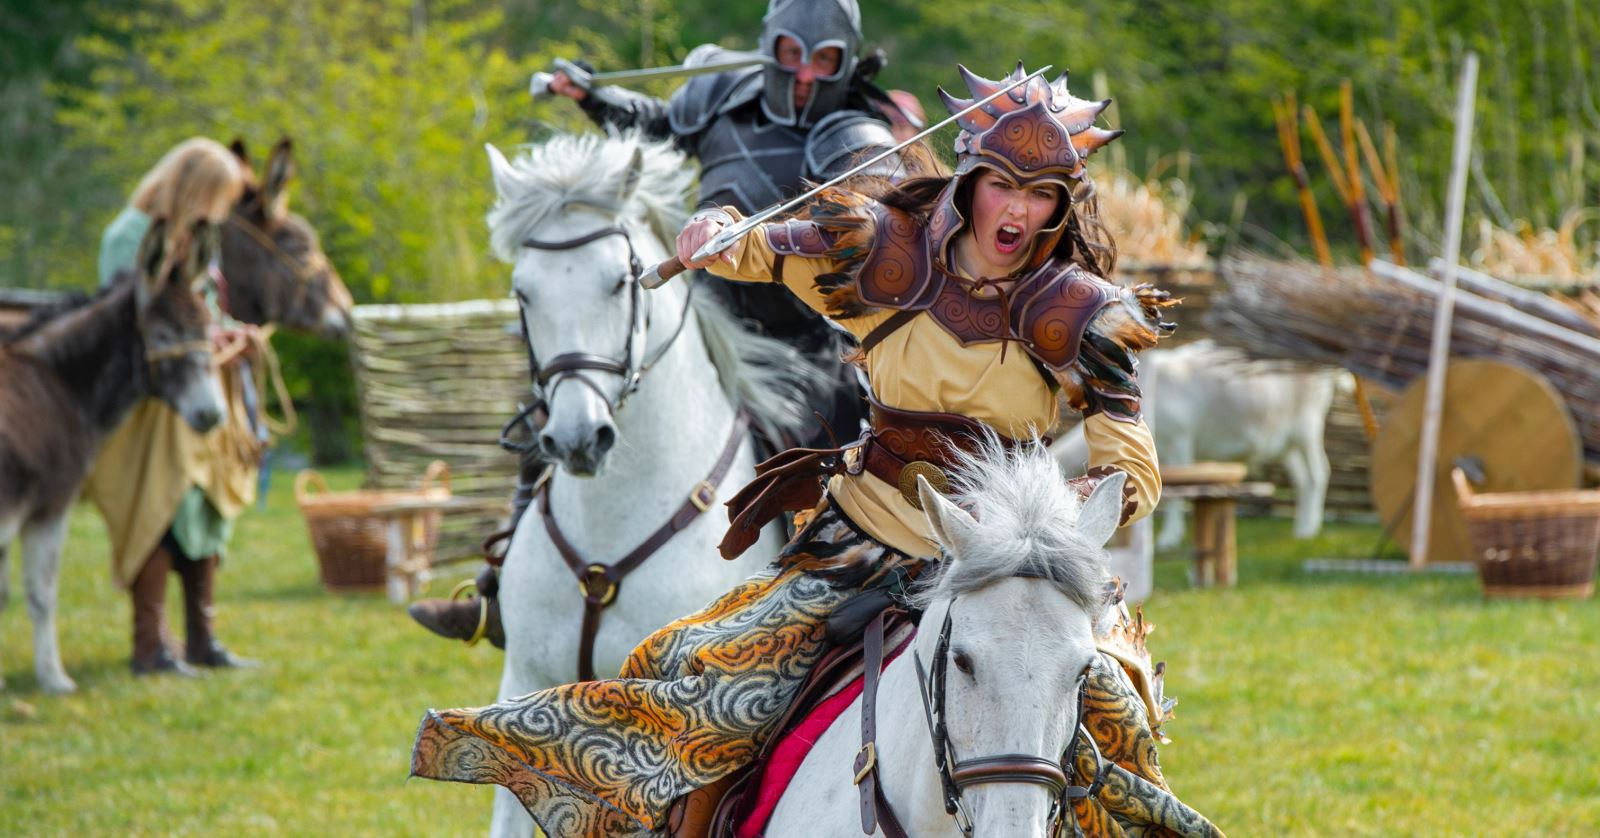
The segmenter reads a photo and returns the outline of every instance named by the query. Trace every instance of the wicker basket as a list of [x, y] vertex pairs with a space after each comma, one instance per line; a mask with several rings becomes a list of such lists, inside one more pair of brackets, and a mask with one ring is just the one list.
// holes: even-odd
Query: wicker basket
[[1464, 472], [1458, 467], [1451, 472], [1460, 507], [1473, 548], [1474, 558], [1486, 596], [1499, 597], [1585, 598], [1593, 595], [1597, 552], [1600, 548], [1600, 491], [1580, 490], [1540, 491], [1481, 494], [1473, 490]]
[[[300, 471], [295, 482], [296, 500], [305, 519], [320, 566], [323, 585], [330, 591], [371, 591], [384, 589], [387, 582], [388, 519], [372, 513], [373, 507], [408, 499], [449, 500], [450, 494], [448, 465], [436, 459], [429, 465], [416, 490], [369, 490], [333, 493], [319, 474], [309, 469]], [[420, 542], [429, 555], [437, 542], [441, 513], [432, 512], [421, 516]]]

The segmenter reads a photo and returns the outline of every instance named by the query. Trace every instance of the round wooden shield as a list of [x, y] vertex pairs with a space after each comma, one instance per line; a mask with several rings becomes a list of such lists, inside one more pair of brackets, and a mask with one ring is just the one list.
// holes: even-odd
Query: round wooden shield
[[[1449, 362], [1442, 408], [1427, 561], [1471, 561], [1470, 545], [1449, 474], [1457, 458], [1474, 457], [1482, 463], [1485, 479], [1479, 490], [1495, 492], [1574, 488], [1579, 486], [1582, 452], [1578, 431], [1559, 392], [1541, 375], [1517, 366], [1491, 360], [1460, 359]], [[1373, 444], [1370, 483], [1372, 500], [1391, 538], [1404, 549], [1410, 550], [1416, 478], [1425, 405], [1426, 377], [1419, 377], [1407, 388], [1386, 418]]]

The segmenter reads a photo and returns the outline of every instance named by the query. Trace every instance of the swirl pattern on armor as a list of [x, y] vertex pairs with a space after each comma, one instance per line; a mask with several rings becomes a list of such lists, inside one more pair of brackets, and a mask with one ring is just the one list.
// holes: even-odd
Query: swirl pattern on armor
[[1054, 274], [1031, 286], [1034, 291], [1023, 296], [1017, 314], [1019, 336], [1025, 340], [1031, 354], [1053, 370], [1060, 371], [1077, 360], [1084, 333], [1090, 321], [1106, 306], [1116, 299], [1118, 288], [1071, 263], [1063, 269], [1051, 263], [1040, 270]]
[[481, 708], [431, 711], [421, 724], [412, 756], [412, 774], [433, 779], [503, 785], [514, 793], [548, 835], [599, 836], [642, 834], [661, 828], [673, 799], [721, 778], [752, 760], [826, 646], [826, 620], [839, 604], [905, 557], [866, 537], [829, 504], [791, 542], [777, 562], [700, 610], [655, 632], [632, 652], [618, 679], [564, 685]]
[[1044, 102], [1040, 101], [1023, 110], [1007, 113], [998, 120], [992, 129], [976, 136], [973, 145], [975, 154], [987, 156], [1013, 168], [1016, 176], [1029, 177], [1045, 170], [1077, 170], [1080, 164], [1080, 156], [1067, 138], [1061, 125], [1051, 118]]
[[928, 247], [923, 230], [910, 215], [900, 210], [878, 204], [873, 207], [876, 231], [871, 251], [860, 269], [858, 282], [860, 299], [869, 304], [894, 309], [918, 309], [927, 307], [938, 292], [934, 285], [942, 283], [942, 276], [936, 278], [928, 259]]
[[835, 236], [822, 228], [815, 222], [790, 219], [780, 223], [770, 223], [763, 226], [768, 243], [775, 253], [786, 255], [797, 255], [809, 257], [819, 257], [831, 254], [834, 247]]

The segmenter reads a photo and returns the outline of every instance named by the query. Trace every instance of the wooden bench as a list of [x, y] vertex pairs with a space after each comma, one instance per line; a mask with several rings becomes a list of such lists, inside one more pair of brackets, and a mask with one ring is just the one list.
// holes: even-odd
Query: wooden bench
[[1162, 502], [1188, 500], [1192, 506], [1190, 531], [1194, 549], [1191, 582], [1200, 587], [1235, 585], [1237, 556], [1236, 522], [1237, 502], [1240, 498], [1271, 497], [1274, 485], [1267, 482], [1244, 482], [1246, 466], [1234, 463], [1201, 462], [1193, 464], [1162, 468]]
[[387, 596], [393, 603], [404, 604], [423, 592], [432, 579], [433, 554], [425, 538], [424, 516], [429, 512], [450, 513], [487, 513], [508, 515], [510, 511], [508, 503], [471, 498], [449, 497], [440, 499], [414, 498], [376, 504], [371, 508], [371, 514], [385, 518], [388, 536], [386, 558]]

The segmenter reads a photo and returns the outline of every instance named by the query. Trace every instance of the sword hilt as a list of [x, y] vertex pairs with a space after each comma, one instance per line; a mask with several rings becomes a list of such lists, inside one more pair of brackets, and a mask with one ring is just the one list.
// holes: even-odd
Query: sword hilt
[[530, 82], [530, 94], [535, 100], [553, 95], [550, 88], [556, 72], [564, 73], [574, 85], [586, 91], [592, 90], [592, 73], [580, 64], [560, 58], [555, 58], [549, 71], [541, 71], [533, 73]]
[[661, 287], [673, 278], [684, 271], [685, 267], [678, 257], [672, 256], [653, 267], [640, 276], [639, 281], [642, 288], [653, 289]]

